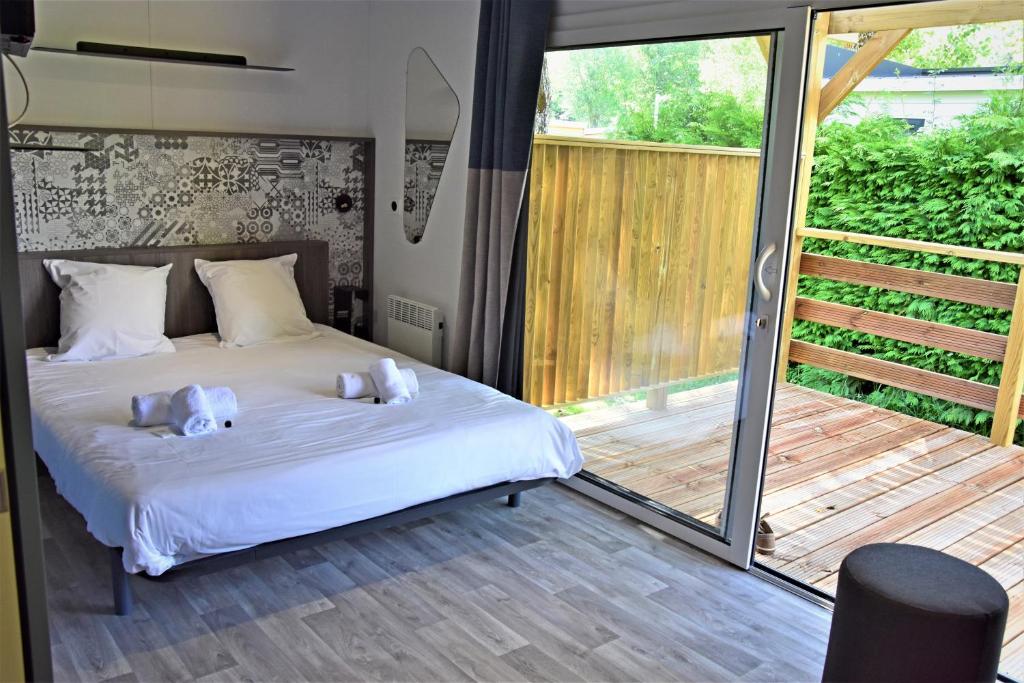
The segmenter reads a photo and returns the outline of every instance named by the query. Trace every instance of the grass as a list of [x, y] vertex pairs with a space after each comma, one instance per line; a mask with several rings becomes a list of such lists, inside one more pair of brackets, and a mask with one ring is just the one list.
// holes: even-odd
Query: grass
[[[645, 401], [649, 390], [644, 389], [597, 399], [588, 399], [580, 402], [549, 408], [548, 412], [557, 417], [564, 417], [581, 414], [589, 411], [624, 405], [638, 401]], [[737, 380], [738, 372], [731, 372], [684, 380], [668, 385], [668, 394], [683, 393], [704, 387]]]

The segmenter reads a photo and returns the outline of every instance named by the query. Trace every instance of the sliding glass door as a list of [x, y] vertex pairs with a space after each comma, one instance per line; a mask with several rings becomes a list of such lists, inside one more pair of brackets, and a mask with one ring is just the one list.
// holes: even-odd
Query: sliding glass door
[[[841, 563], [854, 550], [872, 543], [896, 543], [930, 547], [979, 567], [1003, 586], [1011, 604], [999, 669], [1015, 679], [1024, 677], [1024, 430], [1021, 423], [1020, 340], [1024, 338], [1024, 255], [1020, 254], [1019, 193], [1021, 172], [995, 161], [1023, 155], [1018, 131], [1024, 127], [1024, 78], [1019, 67], [1024, 50], [1024, 4], [1009, 10], [982, 3], [977, 13], [950, 16], [934, 6], [885, 6], [816, 13], [810, 53], [802, 151], [783, 339], [760, 513], [775, 542], [759, 546], [755, 559], [760, 568], [830, 600], [836, 594]], [[964, 73], [985, 74], [990, 83], [959, 101], [948, 94]], [[939, 148], [962, 172], [934, 166]], [[843, 43], [854, 25], [861, 33], [859, 42]]]
[[808, 19], [806, 10], [782, 12], [783, 18], [751, 15], [742, 34], [687, 36], [626, 44], [558, 50], [547, 55], [531, 171], [524, 399], [550, 410], [574, 430], [587, 462], [572, 486], [744, 567], [749, 563], [774, 369], [780, 281], [778, 264], [786, 246]]

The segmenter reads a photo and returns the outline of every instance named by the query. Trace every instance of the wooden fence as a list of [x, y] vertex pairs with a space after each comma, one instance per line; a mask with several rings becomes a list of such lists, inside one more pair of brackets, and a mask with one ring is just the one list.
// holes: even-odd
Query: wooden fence
[[759, 161], [756, 150], [536, 136], [531, 171], [524, 363], [524, 399], [537, 405], [550, 406], [670, 384], [677, 381], [736, 370], [743, 336]]

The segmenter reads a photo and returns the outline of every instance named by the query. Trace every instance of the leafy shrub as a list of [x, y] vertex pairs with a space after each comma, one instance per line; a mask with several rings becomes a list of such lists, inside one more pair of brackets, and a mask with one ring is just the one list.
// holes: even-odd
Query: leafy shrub
[[662, 105], [656, 123], [649, 108], [628, 111], [619, 118], [614, 135], [617, 140], [640, 140], [678, 144], [757, 148], [761, 148], [763, 121], [763, 108], [751, 103], [743, 102], [731, 93], [709, 92], [695, 92], [676, 95]]
[[[958, 127], [911, 134], [903, 122], [891, 119], [867, 119], [855, 125], [828, 122], [818, 133], [806, 224], [815, 227], [1006, 251], [1024, 251], [1024, 96], [1016, 95], [998, 97], [982, 111], [962, 118]], [[1001, 334], [1008, 333], [1010, 312], [870, 287], [865, 287], [801, 276], [799, 292], [802, 296]], [[802, 321], [795, 321], [793, 338], [993, 385], [999, 384], [1002, 363]], [[991, 427], [991, 413], [802, 365], [794, 365], [786, 373], [789, 381], [833, 394], [845, 396], [946, 425], [987, 435]], [[1006, 282], [1017, 282], [1019, 268], [1011, 265], [830, 241], [807, 239], [805, 252]], [[1024, 443], [1024, 429], [1018, 427], [1015, 442]]]

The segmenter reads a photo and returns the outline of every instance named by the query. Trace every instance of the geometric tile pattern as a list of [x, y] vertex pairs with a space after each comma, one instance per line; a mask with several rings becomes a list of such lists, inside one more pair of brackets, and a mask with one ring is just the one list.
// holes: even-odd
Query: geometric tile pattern
[[[98, 148], [96, 152], [13, 151], [12, 160], [19, 251], [320, 239], [330, 243], [330, 284], [365, 286], [366, 200], [366, 142], [323, 138], [187, 134], [168, 132], [141, 133], [110, 131], [19, 129], [10, 133], [14, 143]], [[335, 199], [344, 192], [352, 197], [353, 209], [343, 214], [335, 208]]]
[[429, 142], [407, 141], [405, 149], [404, 202], [404, 231], [409, 242], [418, 243], [422, 238], [443, 170], [450, 146], [448, 142]]

